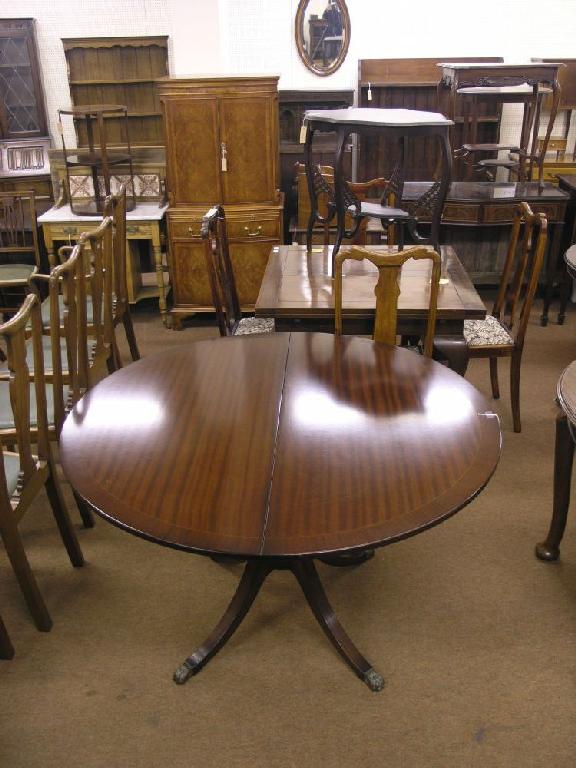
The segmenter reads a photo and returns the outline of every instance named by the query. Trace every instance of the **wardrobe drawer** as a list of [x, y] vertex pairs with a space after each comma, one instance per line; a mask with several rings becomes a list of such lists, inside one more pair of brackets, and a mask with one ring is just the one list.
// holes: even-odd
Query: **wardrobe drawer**
[[232, 240], [270, 239], [277, 239], [280, 235], [280, 220], [278, 215], [272, 218], [254, 217], [238, 219], [227, 218], [227, 228], [228, 238]]

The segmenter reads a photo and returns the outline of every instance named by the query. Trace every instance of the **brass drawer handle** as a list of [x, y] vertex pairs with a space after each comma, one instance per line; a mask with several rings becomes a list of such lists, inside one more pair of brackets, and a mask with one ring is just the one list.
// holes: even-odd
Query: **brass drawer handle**
[[73, 226], [69, 226], [67, 227], [63, 227], [63, 233], [70, 236], [75, 235], [79, 232], [78, 231], [77, 227]]
[[256, 237], [262, 233], [262, 227], [263, 226], [259, 225], [255, 229], [251, 231], [249, 227], [250, 226], [246, 226], [245, 225], [244, 230], [248, 235], [250, 237]]
[[191, 226], [189, 226], [187, 231], [188, 231], [189, 234], [194, 237], [201, 237], [201, 230], [194, 231], [193, 227]]
[[127, 234], [136, 234], [140, 232], [140, 228], [141, 227], [132, 225], [133, 226], [127, 226], [126, 229]]

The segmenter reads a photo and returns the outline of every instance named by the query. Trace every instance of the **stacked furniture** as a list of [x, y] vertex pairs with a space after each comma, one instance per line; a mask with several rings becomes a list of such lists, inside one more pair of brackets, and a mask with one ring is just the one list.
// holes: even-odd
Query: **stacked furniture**
[[[438, 63], [449, 61], [500, 62], [502, 58], [464, 58], [369, 59], [359, 60], [358, 89], [358, 107], [403, 108], [437, 112], [437, 88], [439, 77]], [[386, 177], [393, 171], [393, 147], [388, 137], [365, 135], [359, 138], [358, 151], [358, 180], [372, 179], [373, 168], [378, 168]], [[424, 180], [433, 178], [435, 167], [433, 139], [415, 143], [406, 156], [407, 180]], [[479, 140], [486, 142], [494, 141], [498, 134], [501, 111], [500, 105], [484, 105], [480, 106], [479, 131]], [[462, 106], [458, 99], [455, 117], [456, 128], [452, 137], [452, 145], [457, 148], [462, 142]]]
[[[67, 63], [71, 97], [73, 106], [115, 104], [127, 105], [130, 136], [133, 146], [157, 146], [162, 144], [162, 129], [160, 109], [154, 80], [168, 74], [167, 36], [140, 37], [105, 37], [67, 38], [62, 40]], [[126, 143], [126, 123], [121, 115], [108, 115], [108, 136], [110, 145], [122, 145]], [[77, 126], [78, 145], [83, 146], [88, 143], [85, 124], [79, 120]]]
[[272, 246], [281, 242], [283, 199], [278, 187], [279, 178], [278, 77], [239, 77], [163, 78], [158, 81], [158, 91], [163, 115], [167, 156], [169, 263], [173, 294], [172, 318], [174, 327], [179, 328], [183, 318], [198, 311], [214, 311], [201, 234], [201, 221], [207, 210], [215, 205], [223, 206], [227, 221], [230, 253], [241, 307], [246, 310], [253, 309]]

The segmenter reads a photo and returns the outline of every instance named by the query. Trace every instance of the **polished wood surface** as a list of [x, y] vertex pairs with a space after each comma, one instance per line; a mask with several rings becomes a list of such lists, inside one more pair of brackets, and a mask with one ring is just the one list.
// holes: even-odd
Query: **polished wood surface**
[[235, 76], [161, 78], [157, 85], [163, 114], [166, 140], [167, 184], [170, 207], [168, 211], [169, 265], [173, 295], [172, 319], [174, 328], [180, 328], [182, 319], [199, 311], [213, 311], [209, 281], [205, 266], [203, 242], [200, 237], [200, 222], [205, 212], [214, 205], [223, 205], [229, 222], [230, 254], [236, 276], [239, 298], [243, 309], [251, 310], [256, 299], [270, 247], [281, 241], [283, 200], [279, 188], [279, 128], [277, 76], [257, 77]]
[[500, 456], [499, 420], [479, 393], [470, 384], [438, 364], [407, 351], [358, 338], [313, 334], [273, 334], [264, 336], [203, 341], [146, 358], [122, 369], [95, 387], [74, 408], [62, 431], [61, 456], [66, 475], [81, 496], [112, 522], [142, 537], [188, 551], [237, 555], [294, 556], [373, 547], [412, 535], [445, 519], [473, 499], [490, 478]]
[[[272, 250], [256, 306], [256, 314], [260, 316], [302, 320], [315, 318], [333, 321], [334, 311], [330, 249], [319, 246], [307, 253], [305, 246], [280, 246]], [[438, 301], [438, 320], [461, 322], [465, 319], [483, 318], [486, 314], [484, 305], [451, 247], [441, 248], [442, 260], [442, 275]], [[373, 324], [375, 311], [374, 289], [378, 274], [377, 268], [368, 262], [344, 263], [343, 317], [351, 319], [365, 319]], [[425, 262], [408, 261], [402, 270], [398, 308], [399, 321], [426, 320], [429, 306], [429, 281], [431, 266]], [[370, 250], [379, 253], [388, 253], [387, 246], [371, 246]]]

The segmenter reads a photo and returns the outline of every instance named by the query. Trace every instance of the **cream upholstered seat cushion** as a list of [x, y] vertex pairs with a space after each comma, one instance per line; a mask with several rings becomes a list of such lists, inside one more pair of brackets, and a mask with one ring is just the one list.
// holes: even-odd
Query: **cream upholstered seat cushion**
[[507, 329], [502, 325], [498, 319], [491, 315], [487, 315], [486, 319], [480, 320], [464, 320], [464, 336], [467, 343], [471, 347], [494, 346], [513, 346], [514, 341]]
[[263, 318], [252, 317], [248, 318], [243, 318], [239, 323], [234, 335], [236, 336], [241, 335], [257, 334], [270, 333], [274, 332], [274, 322], [273, 318]]

